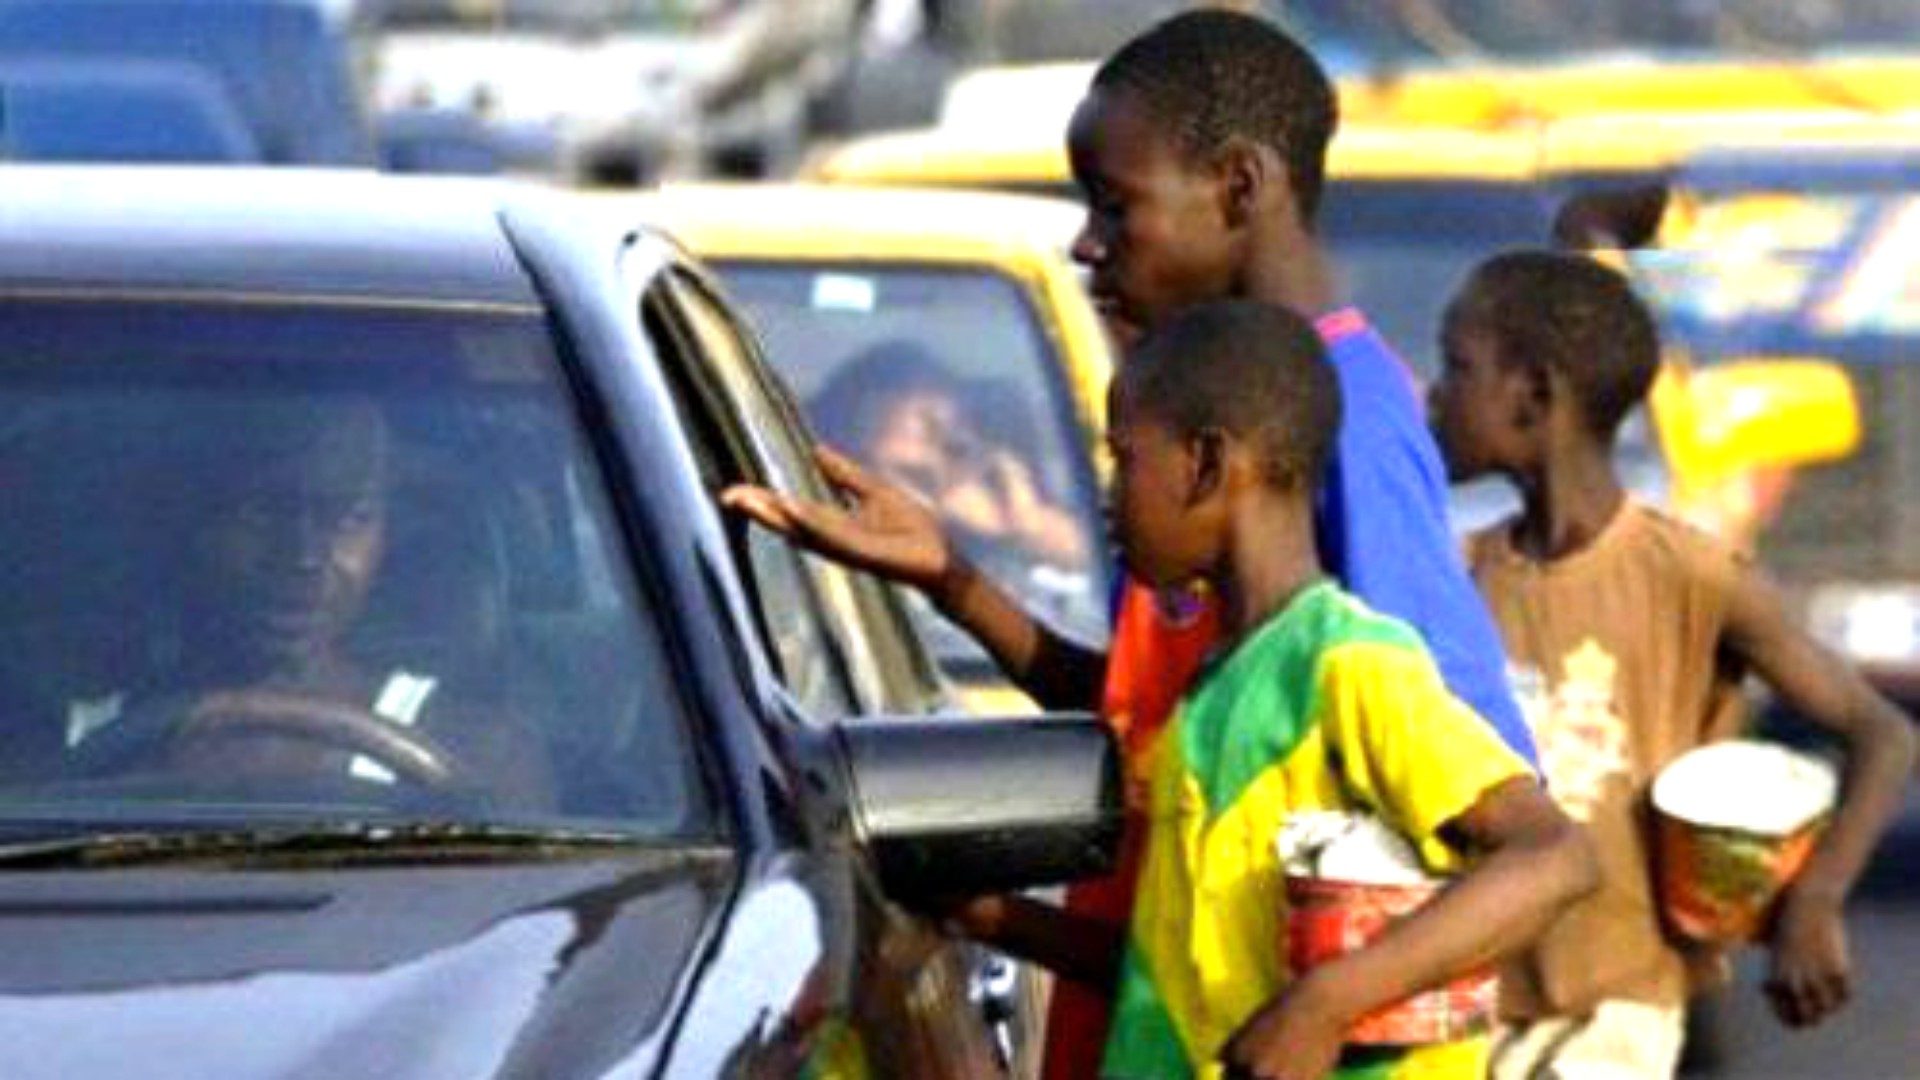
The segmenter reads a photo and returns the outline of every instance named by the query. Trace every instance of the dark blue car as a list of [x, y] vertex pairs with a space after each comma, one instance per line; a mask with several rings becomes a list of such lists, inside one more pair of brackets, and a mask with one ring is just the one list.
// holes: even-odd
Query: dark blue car
[[795, 410], [706, 274], [660, 234], [572, 208], [559, 193], [323, 170], [13, 167], [0, 176], [0, 861], [0, 1034], [9, 1078], [998, 1076], [1007, 1050], [970, 998], [976, 955], [935, 933], [900, 900], [1053, 882], [1101, 867], [1118, 830], [1116, 761], [1097, 720], [939, 718], [948, 694], [891, 593], [715, 510], [714, 490], [744, 480], [823, 497]]

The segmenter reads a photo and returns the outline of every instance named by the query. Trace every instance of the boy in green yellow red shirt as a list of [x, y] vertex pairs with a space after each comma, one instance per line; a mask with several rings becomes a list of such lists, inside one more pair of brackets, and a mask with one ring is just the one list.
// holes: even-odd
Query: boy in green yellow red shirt
[[[1342, 1055], [1345, 1032], [1363, 1015], [1471, 970], [1524, 943], [1596, 879], [1586, 841], [1544, 794], [1528, 764], [1447, 689], [1432, 657], [1409, 625], [1373, 611], [1323, 574], [1312, 530], [1314, 489], [1340, 420], [1339, 387], [1312, 325], [1276, 306], [1225, 300], [1184, 311], [1151, 332], [1118, 373], [1110, 398], [1114, 527], [1128, 570], [1145, 583], [1163, 587], [1201, 580], [1219, 597], [1221, 643], [1148, 753], [1147, 838], [1102, 1074], [1144, 1080], [1190, 1076], [1479, 1078], [1485, 1067], [1484, 1039]], [[1459, 876], [1435, 899], [1364, 948], [1301, 973], [1287, 971], [1284, 878], [1275, 840], [1290, 817], [1315, 811], [1358, 811], [1376, 816], [1415, 845], [1428, 869]]]

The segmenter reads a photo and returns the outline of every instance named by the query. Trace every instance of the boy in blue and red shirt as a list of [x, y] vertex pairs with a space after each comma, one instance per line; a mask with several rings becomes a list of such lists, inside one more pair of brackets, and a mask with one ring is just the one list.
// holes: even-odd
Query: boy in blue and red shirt
[[[1370, 606], [1412, 624], [1429, 644], [1449, 687], [1530, 762], [1532, 741], [1507, 688], [1498, 636], [1462, 566], [1445, 514], [1445, 474], [1404, 365], [1356, 310], [1336, 304], [1329, 266], [1312, 229], [1336, 115], [1332, 87], [1311, 55], [1269, 22], [1254, 16], [1211, 10], [1176, 15], [1128, 43], [1100, 67], [1068, 130], [1069, 154], [1089, 215], [1072, 254], [1087, 267], [1095, 300], [1122, 346], [1185, 306], [1237, 295], [1277, 304], [1316, 321], [1347, 407], [1317, 504], [1317, 534], [1325, 567]], [[1048, 708], [1101, 708], [1122, 740], [1132, 771], [1130, 809], [1140, 810], [1142, 754], [1215, 640], [1219, 616], [1204, 593], [1167, 594], [1130, 582], [1121, 597], [1111, 650], [1103, 654], [1053, 634], [958, 557], [932, 513], [910, 495], [827, 449], [820, 463], [851, 503], [848, 508], [808, 503], [755, 487], [730, 490], [727, 504], [827, 555], [923, 590], [946, 616], [978, 638], [1015, 682]], [[1141, 829], [1131, 828], [1116, 875], [1071, 890], [1067, 909], [1091, 920], [1056, 921], [1052, 908], [1014, 896], [973, 904], [962, 920], [976, 936], [1063, 973], [1049, 1025], [1048, 1077], [1095, 1076], [1105, 1033], [1105, 992], [1115, 974], [1095, 958], [1116, 956], [1130, 910]]]

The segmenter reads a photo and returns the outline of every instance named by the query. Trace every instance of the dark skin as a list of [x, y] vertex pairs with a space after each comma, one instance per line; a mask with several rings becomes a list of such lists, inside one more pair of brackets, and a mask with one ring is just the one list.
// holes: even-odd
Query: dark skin
[[257, 464], [224, 489], [208, 494], [204, 520], [192, 548], [200, 605], [194, 616], [204, 643], [189, 660], [189, 666], [208, 665], [224, 680], [249, 679], [266, 684], [336, 685], [350, 680], [353, 665], [341, 656], [340, 643], [361, 612], [386, 548], [387, 438], [377, 412], [344, 409], [339, 420], [305, 436], [305, 446], [256, 449]]
[[[212, 689], [194, 704], [189, 723], [205, 719], [266, 717], [282, 710], [302, 713], [370, 699], [380, 680], [347, 655], [344, 640], [362, 612], [386, 553], [389, 440], [383, 419], [371, 406], [343, 406], [323, 414], [250, 420], [258, 429], [236, 440], [252, 464], [199, 494], [206, 503], [190, 548], [196, 606], [189, 623], [198, 630], [179, 667], [186, 683]], [[312, 772], [321, 760], [343, 753], [344, 743], [297, 740], [251, 730], [247, 740], [185, 739], [175, 747], [175, 759], [203, 772]]]
[[[1806, 867], [1785, 892], [1772, 928], [1772, 966], [1765, 990], [1779, 1019], [1794, 1027], [1814, 1025], [1846, 1004], [1853, 981], [1841, 909], [1899, 804], [1914, 757], [1914, 737], [1907, 718], [1792, 620], [1778, 588], [1757, 570], [1748, 569], [1733, 586], [1719, 648], [1725, 662], [1755, 671], [1793, 711], [1844, 740], [1848, 751], [1839, 807]], [[1517, 485], [1524, 505], [1511, 537], [1517, 551], [1543, 563], [1566, 557], [1590, 545], [1622, 508], [1626, 497], [1612, 466], [1610, 439], [1595, 435], [1566, 380], [1543, 366], [1507, 363], [1470, 294], [1454, 302], [1443, 335], [1445, 367], [1433, 390], [1432, 413], [1437, 434], [1456, 480], [1497, 473]]]

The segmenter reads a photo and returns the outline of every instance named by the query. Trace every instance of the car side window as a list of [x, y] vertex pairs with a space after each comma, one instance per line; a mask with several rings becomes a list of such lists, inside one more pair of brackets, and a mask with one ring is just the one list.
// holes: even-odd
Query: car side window
[[[728, 484], [747, 480], [792, 490], [794, 475], [791, 461], [769, 452], [766, 432], [779, 418], [756, 415], [730, 392], [718, 370], [750, 362], [729, 323], [704, 296], [667, 278], [651, 287], [641, 304], [646, 329], [663, 357], [679, 357], [669, 373], [682, 419], [694, 441], [707, 487], [715, 493]], [[784, 686], [808, 715], [825, 721], [860, 712], [839, 644], [827, 630], [822, 606], [796, 549], [782, 537], [736, 518], [727, 522], [737, 564], [772, 654], [771, 660]]]

